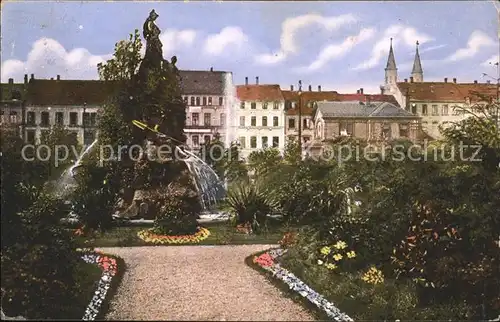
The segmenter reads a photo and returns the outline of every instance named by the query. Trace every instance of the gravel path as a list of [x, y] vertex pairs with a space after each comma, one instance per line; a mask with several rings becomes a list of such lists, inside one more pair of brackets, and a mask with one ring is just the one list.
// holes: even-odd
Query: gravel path
[[240, 245], [234, 246], [189, 246], [155, 247], [104, 248], [104, 252], [117, 255], [124, 259], [127, 269], [117, 292], [112, 300], [106, 319], [111, 320], [162, 320], [263, 321], [311, 321], [315, 319], [299, 305], [284, 296], [260, 274], [246, 265], [243, 260], [251, 254], [275, 246], [273, 245]]

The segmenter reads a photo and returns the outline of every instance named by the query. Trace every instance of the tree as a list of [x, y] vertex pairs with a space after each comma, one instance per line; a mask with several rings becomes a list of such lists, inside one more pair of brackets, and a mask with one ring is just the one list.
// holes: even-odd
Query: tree
[[41, 159], [46, 160], [44, 163], [47, 170], [47, 178], [59, 178], [61, 174], [67, 166], [73, 164], [79, 156], [74, 154], [80, 152], [79, 145], [76, 136], [66, 129], [61, 125], [56, 125], [46, 132], [42, 132], [40, 140], [40, 144], [49, 148], [48, 150], [44, 149], [40, 149]]
[[287, 164], [292, 165], [298, 165], [301, 160], [302, 160], [300, 148], [298, 142], [293, 140], [289, 140], [286, 145], [283, 157], [283, 161]]
[[254, 174], [254, 176], [258, 177], [267, 175], [271, 170], [281, 163], [282, 158], [278, 149], [274, 148], [268, 148], [263, 150], [255, 151], [251, 152], [248, 158], [249, 168]]
[[225, 150], [224, 143], [221, 141], [219, 136], [215, 136], [211, 141], [204, 142], [200, 148], [199, 153], [204, 162], [205, 162], [214, 169], [218, 176], [222, 179], [224, 178], [224, 167], [225, 159], [224, 161]]

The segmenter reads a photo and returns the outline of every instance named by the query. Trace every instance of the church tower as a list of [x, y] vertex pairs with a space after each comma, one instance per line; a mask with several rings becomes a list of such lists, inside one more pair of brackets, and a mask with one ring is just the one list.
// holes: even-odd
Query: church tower
[[422, 69], [420, 57], [418, 47], [419, 46], [419, 42], [417, 40], [416, 45], [416, 52], [412, 71], [411, 76], [413, 78], [413, 82], [423, 82], [423, 69]]
[[393, 89], [397, 84], [397, 70], [392, 43], [392, 37], [390, 40], [390, 49], [386, 67], [385, 70], [385, 81], [384, 86], [381, 87], [383, 95], [384, 94], [391, 94], [391, 89]]

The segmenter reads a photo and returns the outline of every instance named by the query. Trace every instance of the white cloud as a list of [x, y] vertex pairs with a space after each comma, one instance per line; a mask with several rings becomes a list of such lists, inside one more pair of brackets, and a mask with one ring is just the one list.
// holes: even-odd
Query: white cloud
[[[163, 45], [163, 54], [166, 55], [175, 54], [175, 51], [183, 48], [190, 47], [194, 42], [197, 35], [197, 31], [189, 29], [183, 30], [169, 29], [161, 34], [159, 38]], [[145, 48], [145, 43], [143, 47]]]
[[343, 56], [350, 51], [357, 45], [372, 38], [376, 31], [372, 28], [365, 28], [360, 31], [358, 35], [354, 36], [349, 36], [341, 43], [333, 45], [329, 45], [322, 50], [314, 61], [308, 66], [300, 69], [302, 71], [315, 71], [325, 66], [328, 62], [332, 60]]
[[280, 40], [281, 48], [273, 54], [262, 54], [257, 56], [255, 60], [261, 64], [274, 64], [283, 61], [290, 54], [294, 54], [298, 52], [298, 49], [295, 38], [298, 31], [302, 29], [315, 24], [319, 25], [328, 31], [335, 31], [343, 26], [357, 21], [356, 17], [351, 14], [347, 14], [338, 16], [325, 17], [317, 14], [308, 14], [291, 18], [287, 18], [282, 24], [282, 30]]
[[480, 49], [484, 47], [488, 47], [496, 45], [495, 41], [483, 32], [476, 29], [470, 36], [467, 43], [467, 47], [459, 49], [454, 53], [447, 57], [445, 60], [450, 61], [458, 61], [472, 57], [479, 53]]
[[480, 65], [488, 67], [489, 66], [494, 66], [494, 65], [499, 63], [500, 61], [500, 55], [493, 55], [493, 56], [488, 59], [488, 60], [485, 61]]
[[215, 34], [208, 35], [204, 45], [204, 52], [208, 54], [216, 56], [220, 55], [226, 51], [229, 46], [234, 46], [237, 48], [242, 48], [243, 45], [248, 42], [248, 38], [241, 28], [233, 26], [229, 26], [222, 29], [219, 33]]
[[409, 26], [399, 25], [394, 25], [387, 28], [384, 33], [382, 39], [375, 43], [370, 58], [367, 60], [354, 67], [353, 70], [365, 70], [373, 68], [379, 65], [382, 60], [388, 56], [390, 45], [390, 38], [393, 38], [393, 47], [396, 47], [400, 42], [407, 47], [415, 47], [417, 40], [421, 45], [434, 39], [423, 33], [418, 32], [415, 28]]
[[56, 40], [48, 38], [41, 38], [34, 43], [30, 52], [28, 53], [26, 61], [16, 60], [7, 60], [2, 63], [2, 68], [1, 79], [3, 83], [9, 78], [13, 78], [17, 81], [21, 82], [25, 74], [34, 74], [38, 78], [50, 78], [59, 75], [64, 79], [93, 79], [97, 78], [97, 64], [109, 59], [109, 55], [93, 55], [87, 50], [83, 48], [78, 48], [68, 51]]

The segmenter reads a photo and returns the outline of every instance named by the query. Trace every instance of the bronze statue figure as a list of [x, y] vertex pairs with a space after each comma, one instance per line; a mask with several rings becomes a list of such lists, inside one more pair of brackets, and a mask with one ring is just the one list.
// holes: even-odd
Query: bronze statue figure
[[149, 60], [152, 65], [159, 65], [156, 67], [159, 67], [163, 58], [162, 48], [162, 44], [159, 38], [161, 31], [154, 21], [160, 16], [153, 9], [150, 13], [143, 26], [143, 35], [146, 41], [146, 47], [145, 60]]

